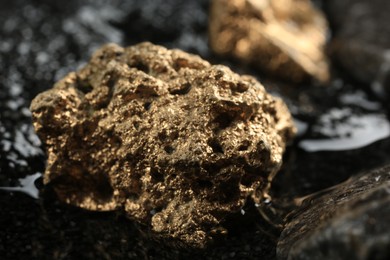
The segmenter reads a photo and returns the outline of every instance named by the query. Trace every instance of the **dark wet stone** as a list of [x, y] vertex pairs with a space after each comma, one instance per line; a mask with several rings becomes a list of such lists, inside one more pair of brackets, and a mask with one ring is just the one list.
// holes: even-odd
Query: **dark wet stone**
[[277, 254], [280, 259], [389, 259], [390, 253], [390, 166], [386, 166], [351, 179], [331, 189], [326, 195], [309, 197], [305, 200], [297, 211], [288, 216], [288, 221], [281, 235], [277, 248]]
[[390, 2], [386, 0], [374, 0], [370, 1], [362, 0], [346, 0], [342, 1], [336, 0], [331, 0], [324, 3], [327, 11], [329, 20], [334, 30], [334, 39], [332, 45], [332, 49], [334, 57], [353, 77], [367, 84], [372, 84], [374, 88], [381, 88], [382, 84], [386, 89], [390, 88], [390, 31], [388, 15], [390, 8]]
[[390, 163], [390, 124], [386, 116], [386, 110], [374, 95], [356, 85], [343, 80], [334, 80], [328, 87], [301, 86], [296, 90], [266, 82], [264, 83], [275, 88], [271, 93], [275, 92], [282, 96], [294, 117], [298, 133], [293, 146], [289, 147], [285, 156], [282, 169], [276, 176], [272, 184], [272, 197], [278, 200], [288, 201], [292, 198], [304, 196], [328, 188], [362, 172]]

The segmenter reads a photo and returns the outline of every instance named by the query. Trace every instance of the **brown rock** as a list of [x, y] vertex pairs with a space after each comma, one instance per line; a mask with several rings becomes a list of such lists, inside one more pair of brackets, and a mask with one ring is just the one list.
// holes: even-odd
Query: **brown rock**
[[239, 76], [223, 66], [213, 66], [197, 56], [147, 43], [143, 43], [127, 48], [122, 48], [113, 44], [106, 45], [96, 52], [90, 62], [80, 71], [69, 74], [51, 89], [37, 96], [31, 105], [35, 129], [46, 145], [48, 158], [44, 181], [53, 185], [61, 200], [89, 210], [117, 210], [123, 208], [128, 217], [148, 226], [157, 234], [198, 247], [204, 246], [220, 228], [220, 221], [229, 213], [239, 211], [248, 197], [259, 200], [267, 190], [272, 178], [279, 168], [286, 142], [291, 139], [295, 131], [288, 109], [282, 101], [269, 95], [261, 84], [249, 76]]
[[300, 206], [287, 218], [287, 222], [278, 242], [277, 251], [278, 259], [380, 259], [389, 259], [390, 253], [390, 165], [366, 172], [353, 177], [346, 181], [329, 189], [313, 195], [306, 198]]
[[210, 37], [210, 45], [217, 54], [231, 56], [244, 62], [253, 64], [268, 72], [297, 82], [301, 81], [309, 75], [320, 81], [327, 81], [329, 77], [328, 63], [324, 53], [324, 46], [326, 41], [327, 25], [326, 21], [322, 14], [312, 6], [310, 0], [213, 0], [212, 2], [209, 26]]

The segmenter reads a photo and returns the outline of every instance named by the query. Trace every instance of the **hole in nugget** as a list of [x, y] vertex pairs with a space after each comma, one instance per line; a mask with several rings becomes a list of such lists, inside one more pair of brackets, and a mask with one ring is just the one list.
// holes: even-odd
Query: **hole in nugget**
[[170, 90], [170, 94], [175, 95], [175, 94], [180, 95], [184, 95], [189, 93], [192, 87], [190, 83], [186, 83], [182, 85], [179, 89], [175, 89], [171, 91]]
[[238, 148], [239, 151], [244, 151], [248, 150], [249, 146], [250, 146], [250, 142], [248, 141], [244, 141]]
[[213, 187], [213, 183], [211, 181], [205, 180], [197, 180], [197, 185], [198, 183], [199, 188], [204, 189], [209, 189]]
[[143, 108], [147, 111], [150, 110], [152, 102], [145, 102], [143, 106], [145, 107]]
[[174, 151], [175, 150], [172, 146], [168, 145], [164, 147], [164, 149], [167, 154], [172, 154]]
[[217, 116], [214, 120], [218, 125], [218, 126], [220, 129], [224, 129], [230, 126], [234, 120], [234, 116], [228, 113], [221, 113], [221, 114]]
[[208, 144], [212, 149], [214, 153], [224, 153], [223, 148], [219, 142], [217, 140], [213, 139], [209, 141]]
[[145, 64], [141, 62], [138, 62], [129, 66], [132, 67], [144, 72], [144, 73], [148, 74], [149, 72], [149, 67]]
[[152, 167], [150, 174], [153, 180], [157, 182], [162, 182], [164, 181], [164, 177], [162, 173], [160, 173], [157, 169], [153, 168]]

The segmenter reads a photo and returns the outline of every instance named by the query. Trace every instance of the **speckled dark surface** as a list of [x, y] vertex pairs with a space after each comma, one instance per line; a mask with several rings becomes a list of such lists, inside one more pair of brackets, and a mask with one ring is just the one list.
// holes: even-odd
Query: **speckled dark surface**
[[[39, 177], [45, 166], [45, 156], [39, 140], [34, 133], [28, 108], [33, 97], [38, 93], [49, 88], [68, 72], [78, 68], [87, 61], [93, 51], [105, 42], [113, 42], [126, 46], [145, 40], [199, 54], [213, 63], [225, 63], [240, 73], [248, 73], [254, 75], [275, 94], [284, 97], [301, 130], [300, 134], [285, 155], [285, 163], [273, 186], [274, 201], [268, 206], [280, 209], [289, 208], [292, 198], [303, 196], [334, 185], [358, 173], [390, 162], [390, 127], [385, 96], [376, 96], [367, 83], [362, 84], [344, 76], [344, 72], [334, 68], [334, 80], [326, 87], [310, 85], [291, 86], [287, 83], [277, 83], [254, 70], [214, 56], [207, 46], [207, 15], [208, 1], [163, 0], [103, 1], [82, 1], [17, 0], [13, 1], [0, 1], [0, 225], [0, 259], [180, 259], [188, 257], [199, 259], [275, 259], [276, 243], [280, 232], [267, 223], [250, 204], [245, 209], [246, 215], [239, 214], [228, 220], [231, 236], [205, 251], [189, 251], [149, 239], [146, 228], [136, 226], [122, 216], [114, 213], [103, 213], [89, 212], [59, 203], [49, 187], [44, 188]], [[39, 198], [35, 198], [39, 189]]]

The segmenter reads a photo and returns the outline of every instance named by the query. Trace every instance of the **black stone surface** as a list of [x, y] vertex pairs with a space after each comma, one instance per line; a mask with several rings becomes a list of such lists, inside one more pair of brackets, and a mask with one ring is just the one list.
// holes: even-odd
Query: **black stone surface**
[[339, 185], [325, 195], [317, 197], [310, 197], [305, 200], [300, 208], [291, 214], [290, 219], [282, 233], [277, 248], [277, 254], [279, 259], [389, 259], [390, 253], [390, 165], [373, 171], [364, 173]]
[[390, 2], [386, 0], [374, 0], [370, 1], [360, 0], [345, 0], [341, 1], [335, 0], [329, 0], [324, 3], [329, 19], [330, 23], [333, 27], [334, 37], [331, 48], [331, 52], [334, 59], [345, 71], [356, 79], [370, 85], [379, 92], [390, 92], [390, 31], [388, 14], [390, 10]]

